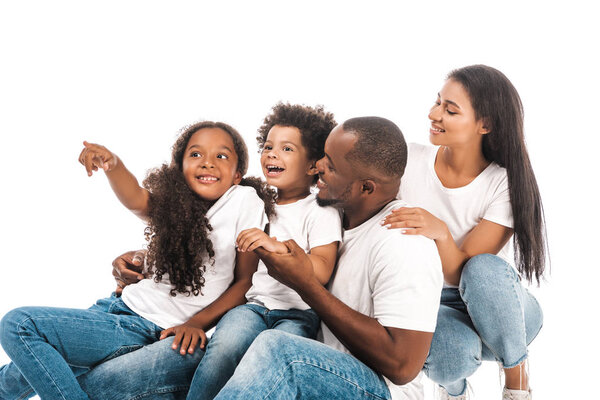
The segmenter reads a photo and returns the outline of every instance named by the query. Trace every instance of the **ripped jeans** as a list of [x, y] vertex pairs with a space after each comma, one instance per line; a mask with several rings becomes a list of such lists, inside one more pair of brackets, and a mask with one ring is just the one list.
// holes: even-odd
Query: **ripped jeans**
[[487, 254], [473, 256], [464, 267], [458, 289], [448, 288], [443, 289], [436, 327], [429, 354], [424, 367], [424, 371], [430, 379], [444, 387], [450, 395], [457, 396], [463, 394], [466, 389], [466, 378], [475, 372], [483, 360], [497, 361], [505, 368], [515, 367], [527, 358], [527, 346], [536, 336], [542, 327], [543, 317], [541, 309], [535, 298], [522, 285], [515, 269], [498, 256]]
[[43, 307], [24, 307], [13, 310], [6, 314], [0, 324], [0, 343], [13, 362], [0, 367], [0, 399], [23, 399], [31, 397], [37, 393], [42, 399], [63, 399], [76, 400], [89, 398], [79, 385], [76, 377], [86, 372], [99, 363], [157, 341], [162, 330], [159, 326], [141, 317], [128, 308], [122, 300], [113, 294], [110, 298], [102, 299], [87, 310]]

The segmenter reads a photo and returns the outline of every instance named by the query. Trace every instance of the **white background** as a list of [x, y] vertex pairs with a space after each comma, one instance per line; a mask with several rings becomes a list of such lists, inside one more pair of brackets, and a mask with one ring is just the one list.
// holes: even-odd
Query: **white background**
[[[104, 144], [120, 156], [141, 181], [147, 169], [168, 160], [177, 129], [200, 119], [224, 120], [242, 131], [252, 153], [250, 173], [259, 173], [254, 134], [271, 107], [279, 100], [326, 106], [341, 121], [354, 116], [375, 115], [390, 118], [400, 126], [408, 141], [428, 142], [428, 112], [447, 73], [454, 68], [481, 62], [502, 70], [519, 90], [525, 107], [527, 144], [544, 201], [553, 268], [542, 288], [533, 288], [545, 311], [545, 326], [529, 350], [532, 382], [536, 399], [589, 398], [597, 389], [597, 297], [592, 295], [598, 281], [597, 236], [596, 158], [599, 138], [598, 14], [590, 2], [397, 2], [307, 1], [202, 2], [106, 1], [1, 2], [0, 9], [0, 216], [0, 316], [16, 306], [31, 305], [86, 307], [113, 290], [110, 261], [123, 251], [143, 245], [143, 225], [117, 202], [101, 172], [89, 179], [77, 160], [83, 139]], [[488, 362], [470, 379], [478, 399], [501, 398], [496, 365]], [[426, 384], [427, 397], [432, 395], [432, 385]], [[0, 350], [0, 364], [9, 360]]]

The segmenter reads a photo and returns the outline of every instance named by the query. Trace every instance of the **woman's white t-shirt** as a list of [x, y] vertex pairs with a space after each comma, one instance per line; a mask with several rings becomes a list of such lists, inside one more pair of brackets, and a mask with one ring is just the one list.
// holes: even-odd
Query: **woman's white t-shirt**
[[215, 203], [208, 211], [206, 215], [213, 229], [209, 234], [215, 252], [214, 263], [206, 262], [207, 268], [204, 274], [205, 284], [202, 290], [202, 294], [197, 296], [178, 293], [172, 297], [170, 293], [172, 287], [167, 274], [163, 275], [161, 282], [155, 282], [153, 278], [145, 279], [137, 283], [125, 287], [122, 294], [122, 298], [126, 305], [139, 315], [164, 329], [184, 323], [219, 297], [230, 285], [233, 281], [236, 258], [236, 239], [240, 232], [246, 229], [254, 228], [263, 229], [266, 224], [267, 220], [264, 210], [264, 204], [252, 187], [234, 185], [222, 196]]
[[[408, 158], [406, 170], [402, 178], [398, 197], [411, 205], [425, 209], [433, 215], [446, 223], [456, 243], [460, 247], [468, 233], [484, 219], [511, 228], [513, 227], [513, 218], [510, 200], [507, 175], [506, 170], [493, 162], [471, 182], [465, 186], [457, 188], [448, 188], [443, 186], [434, 169], [434, 165], [439, 147], [411, 143], [408, 147]], [[497, 254], [512, 265], [514, 260], [511, 240]]]

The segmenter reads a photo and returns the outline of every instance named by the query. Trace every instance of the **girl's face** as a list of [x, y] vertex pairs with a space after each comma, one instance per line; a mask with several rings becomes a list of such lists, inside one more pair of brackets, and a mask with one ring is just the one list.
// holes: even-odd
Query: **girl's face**
[[472, 106], [468, 94], [461, 84], [449, 78], [445, 83], [439, 94], [435, 104], [430, 110], [429, 117], [431, 121], [430, 136], [430, 142], [435, 145], [450, 146], [480, 145], [483, 135], [489, 132], [484, 126], [483, 121], [476, 121], [475, 112]]
[[185, 180], [189, 188], [205, 200], [214, 201], [221, 197], [231, 186], [240, 182], [242, 177], [237, 169], [238, 159], [231, 136], [223, 130], [218, 128], [203, 128], [194, 133], [190, 138], [183, 156], [182, 169]]
[[270, 130], [265, 141], [261, 155], [261, 164], [267, 183], [281, 190], [296, 188], [303, 186], [309, 187], [313, 181], [313, 177], [317, 172], [314, 162], [308, 159], [307, 151], [302, 144], [300, 131], [294, 127], [287, 127], [275, 125]]

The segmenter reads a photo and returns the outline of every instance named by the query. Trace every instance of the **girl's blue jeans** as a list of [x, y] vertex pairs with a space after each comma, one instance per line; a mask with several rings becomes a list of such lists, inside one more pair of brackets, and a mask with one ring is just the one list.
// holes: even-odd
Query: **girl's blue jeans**
[[464, 267], [458, 289], [443, 289], [436, 327], [429, 355], [424, 366], [424, 370], [428, 377], [445, 388], [449, 394], [456, 396], [464, 393], [466, 389], [466, 378], [475, 372], [483, 360], [497, 361], [505, 368], [515, 367], [527, 358], [527, 346], [536, 336], [542, 327], [543, 317], [541, 309], [537, 301], [521, 284], [519, 276], [511, 266], [499, 257], [487, 253], [471, 258]]
[[315, 338], [320, 320], [313, 310], [270, 310], [262, 306], [254, 304], [243, 304], [227, 312], [217, 325], [216, 329], [207, 346], [206, 351], [194, 375], [187, 398], [191, 400], [212, 400], [234, 373], [238, 364], [252, 343], [261, 332], [271, 329], [287, 332], [294, 335], [310, 338]]
[[13, 310], [6, 314], [0, 324], [0, 339], [2, 346], [13, 362], [0, 367], [0, 399], [23, 399], [33, 396], [36, 392], [42, 399], [89, 399], [75, 377], [84, 373], [100, 362], [134, 350], [158, 340], [162, 329], [153, 323], [137, 315], [113, 294], [111, 298], [101, 299], [88, 310], [42, 307], [24, 307]]

